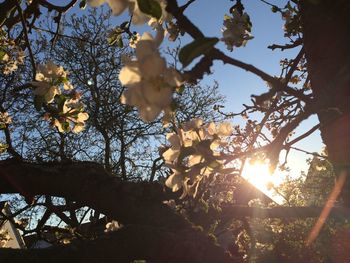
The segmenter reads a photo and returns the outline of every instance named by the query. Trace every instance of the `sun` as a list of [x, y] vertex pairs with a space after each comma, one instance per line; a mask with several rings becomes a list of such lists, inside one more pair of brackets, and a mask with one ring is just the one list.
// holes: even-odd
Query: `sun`
[[244, 168], [242, 172], [242, 177], [244, 178], [256, 187], [264, 192], [269, 191], [271, 187], [268, 186], [274, 185], [272, 186], [277, 187], [284, 181], [286, 175], [281, 172], [282, 171], [277, 170], [272, 174], [270, 173], [269, 166], [268, 162], [256, 161], [247, 160], [245, 163]]

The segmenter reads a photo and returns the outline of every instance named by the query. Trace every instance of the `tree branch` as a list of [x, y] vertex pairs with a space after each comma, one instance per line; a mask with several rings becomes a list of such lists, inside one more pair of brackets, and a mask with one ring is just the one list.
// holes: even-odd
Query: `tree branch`
[[143, 260], [154, 263], [207, 263], [218, 262], [222, 263], [239, 262], [243, 262], [239, 259], [231, 260], [223, 251], [219, 246], [212, 245], [212, 241], [208, 236], [205, 240], [197, 241], [202, 238], [198, 231], [194, 234], [182, 229], [175, 231], [170, 231], [165, 228], [157, 228], [149, 226], [128, 225], [115, 232], [107, 234], [96, 240], [91, 240], [87, 241], [79, 240], [74, 241], [69, 245], [52, 247], [49, 249], [28, 249], [24, 250], [16, 249], [0, 249], [0, 261], [13, 263], [26, 262], [44, 263], [81, 262], [91, 263], [102, 262], [132, 262], [135, 260]]
[[[218, 258], [220, 262], [234, 262], [224, 252], [224, 250], [214, 245], [202, 232], [195, 229], [181, 216], [177, 214], [169, 207], [161, 202], [169, 197], [158, 183], [124, 182], [108, 175], [101, 165], [89, 162], [68, 163], [58, 163], [54, 162], [42, 164], [37, 164], [21, 162], [13, 160], [0, 161], [0, 193], [17, 193], [19, 189], [31, 195], [39, 195], [44, 194], [65, 197], [70, 200], [75, 200], [104, 214], [110, 219], [116, 219], [124, 225], [126, 230], [133, 225], [142, 225], [146, 232], [139, 229], [135, 232], [121, 231], [123, 237], [107, 245], [104, 239], [74, 246], [74, 250], [81, 248], [78, 262], [85, 258], [87, 262], [97, 262], [95, 257], [106, 260], [106, 256], [101, 255], [102, 251], [110, 256], [115, 255], [116, 247], [122, 247], [119, 257], [127, 257], [128, 261], [124, 260], [115, 260], [119, 262], [130, 262], [129, 257], [140, 255], [141, 259], [150, 257], [152, 262], [215, 262], [214, 257]], [[0, 262], [6, 262], [6, 256], [12, 255], [20, 261], [10, 261], [13, 262], [29, 262], [27, 257], [43, 255], [42, 259], [47, 263], [47, 258], [53, 258], [51, 262], [64, 262], [63, 255], [56, 254], [57, 250], [53, 249], [49, 252], [43, 252], [45, 256], [36, 250], [15, 252], [0, 251]], [[67, 250], [57, 248], [61, 252]], [[129, 244], [126, 247], [119, 244]], [[56, 261], [55, 257], [61, 259]], [[182, 253], [185, 249], [187, 253]]]
[[[315, 218], [319, 217], [322, 211], [323, 207], [288, 207], [284, 206], [268, 208], [253, 207], [241, 206], [227, 206], [222, 207], [222, 220], [229, 219], [238, 219], [247, 217], [264, 219], [271, 218], [284, 218], [282, 219], [291, 218], [300, 219], [311, 218]], [[330, 213], [329, 217], [340, 220], [349, 220], [350, 216], [350, 210], [346, 208], [342, 207], [334, 207]]]

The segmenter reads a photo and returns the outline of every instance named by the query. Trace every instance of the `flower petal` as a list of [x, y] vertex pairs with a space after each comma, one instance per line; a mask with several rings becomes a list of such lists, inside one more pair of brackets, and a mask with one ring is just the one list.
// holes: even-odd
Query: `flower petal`
[[137, 83], [141, 81], [141, 75], [138, 66], [138, 64], [134, 62], [131, 62], [122, 68], [119, 74], [119, 79], [122, 85], [126, 86]]
[[181, 189], [182, 185], [183, 178], [182, 177], [179, 173], [175, 172], [173, 174], [168, 177], [165, 183], [166, 186], [173, 189], [171, 190], [174, 192], [175, 192]]
[[119, 15], [128, 7], [129, 1], [125, 0], [107, 0], [107, 2], [111, 9], [112, 9], [113, 15]]

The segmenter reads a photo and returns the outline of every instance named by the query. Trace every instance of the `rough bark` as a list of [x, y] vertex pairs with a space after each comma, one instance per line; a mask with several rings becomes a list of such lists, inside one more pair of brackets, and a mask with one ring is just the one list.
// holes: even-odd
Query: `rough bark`
[[223, 252], [221, 248], [213, 245], [213, 241], [207, 237], [203, 239], [203, 235], [197, 231], [186, 231], [180, 230], [176, 232], [172, 232], [162, 228], [147, 226], [130, 225], [126, 226], [115, 232], [108, 234], [104, 237], [96, 240], [88, 241], [76, 241], [66, 246], [60, 246], [48, 249], [30, 249], [26, 250], [0, 249], [0, 262], [22, 263], [40, 263], [85, 262], [89, 263], [112, 262], [130, 263], [134, 260], [146, 260], [151, 263], [163, 263], [196, 262], [200, 263], [205, 262], [232, 262]]
[[331, 0], [324, 0], [322, 1], [301, 1], [301, 9], [304, 45], [307, 62], [308, 71], [312, 86], [312, 90], [316, 100], [315, 105], [321, 125], [321, 132], [323, 140], [327, 147], [330, 157], [334, 164], [339, 165], [350, 165], [350, 105], [349, 101], [350, 95], [350, 51], [349, 47], [350, 39], [350, 20], [348, 15], [350, 11], [350, 2], [345, 0], [329, 1]]
[[[210, 239], [167, 206], [161, 202], [170, 197], [164, 192], [163, 187], [156, 183], [128, 182], [118, 180], [110, 176], [100, 165], [88, 162], [68, 163], [53, 163], [37, 164], [21, 162], [17, 160], [0, 161], [0, 193], [20, 193], [25, 196], [44, 195], [51, 195], [63, 197], [95, 209], [106, 215], [111, 219], [115, 219], [126, 226], [123, 231], [117, 232], [116, 239], [110, 241], [98, 240], [92, 243], [88, 242], [77, 244], [63, 248], [56, 248], [49, 251], [30, 250], [26, 251], [7, 250], [0, 253], [0, 262], [5, 262], [9, 258], [17, 258], [15, 262], [63, 262], [70, 257], [80, 259], [76, 262], [104, 262], [104, 259], [113, 259], [118, 250], [117, 262], [130, 262], [133, 256], [139, 256], [152, 260], [149, 262], [215, 262], [215, 259], [221, 259], [217, 262], [237, 262], [226, 253]], [[180, 261], [172, 261], [172, 257]]]
[[[350, 9], [350, 2], [345, 0], [323, 0], [321, 1], [300, 1], [304, 45], [309, 75], [315, 100], [314, 108], [317, 112], [321, 126], [321, 136], [326, 146], [330, 159], [338, 171], [346, 169], [345, 171], [349, 174], [350, 160], [350, 105], [349, 101], [350, 95], [350, 51], [349, 47], [350, 39], [350, 21], [349, 17]], [[346, 206], [350, 207], [350, 180], [348, 178], [341, 195]]]

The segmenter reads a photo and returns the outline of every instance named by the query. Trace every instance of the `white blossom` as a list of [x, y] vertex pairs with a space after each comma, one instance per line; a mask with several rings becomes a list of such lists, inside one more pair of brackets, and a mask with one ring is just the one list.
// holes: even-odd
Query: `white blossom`
[[60, 91], [58, 87], [56, 86], [51, 86], [49, 83], [45, 82], [32, 82], [32, 84], [36, 86], [35, 90], [32, 92], [36, 95], [43, 96], [45, 101], [48, 103], [52, 103], [54, 101], [54, 97], [58, 94], [60, 94]]
[[175, 192], [179, 190], [183, 187], [183, 176], [179, 172], [175, 170], [173, 174], [168, 177], [165, 183], [166, 186], [172, 189], [173, 192]]
[[0, 45], [1, 49], [0, 64], [0, 71], [5, 75], [11, 74], [12, 73], [17, 70], [19, 65], [24, 64], [24, 60], [25, 54], [23, 50], [15, 43], [15, 41], [10, 38], [6, 37], [6, 33], [1, 29], [0, 30]]
[[237, 10], [233, 10], [232, 17], [225, 14], [223, 26], [224, 25], [222, 30], [223, 36], [221, 40], [225, 42], [228, 50], [232, 51], [234, 47], [246, 46], [247, 41], [253, 38], [250, 33], [250, 29], [251, 25], [250, 22], [249, 17], [246, 13], [240, 14]]
[[61, 77], [65, 78], [67, 76], [67, 72], [64, 70], [62, 66], [58, 66], [51, 61], [50, 60], [45, 64], [38, 65], [38, 71], [42, 74], [44, 78], [49, 79], [53, 79]]
[[35, 77], [35, 81], [31, 82], [32, 85], [36, 87], [33, 92], [34, 94], [39, 96], [43, 96], [46, 103], [52, 103], [56, 95], [61, 93], [59, 85], [63, 84], [65, 90], [69, 90], [74, 89], [67, 79], [67, 72], [60, 66], [55, 65], [52, 61], [48, 61], [45, 65], [39, 65], [37, 68], [37, 72]]
[[169, 199], [171, 200], [167, 200], [163, 201], [163, 205], [164, 204], [168, 206], [173, 209], [176, 209], [176, 203], [174, 199]]
[[122, 226], [116, 221], [114, 220], [106, 224], [105, 228], [105, 232], [113, 232], [119, 230]]
[[127, 87], [121, 98], [122, 103], [137, 107], [141, 118], [147, 122], [152, 121], [159, 115], [162, 110], [166, 111], [170, 108], [174, 88], [181, 85], [181, 79], [179, 73], [174, 69], [167, 67], [165, 59], [161, 57], [158, 48], [164, 37], [164, 32], [161, 27], [159, 27], [155, 38], [148, 32], [144, 33], [142, 37], [136, 45], [136, 60], [132, 60], [126, 63], [124, 67], [120, 70], [119, 78], [122, 84]]
[[45, 64], [37, 66], [37, 72], [35, 77], [35, 81], [31, 82], [31, 83], [35, 88], [33, 92], [36, 96], [42, 96], [45, 103], [49, 104], [55, 102], [56, 95], [60, 95], [57, 100], [56, 107], [52, 106], [53, 110], [46, 112], [43, 119], [51, 121], [51, 126], [57, 128], [61, 132], [71, 131], [75, 133], [81, 132], [85, 126], [85, 121], [88, 119], [89, 115], [83, 111], [83, 105], [79, 100], [81, 96], [80, 92], [75, 91], [72, 85], [67, 78], [68, 73], [64, 69], [63, 67], [55, 64], [51, 61], [49, 61]]
[[224, 139], [232, 133], [232, 127], [229, 123], [225, 122], [218, 125], [211, 123], [204, 125], [202, 119], [195, 119], [186, 123], [174, 133], [167, 134], [167, 138], [171, 145], [162, 155], [165, 161], [166, 166], [172, 169], [173, 173], [166, 180], [165, 185], [175, 191], [183, 188], [182, 198], [187, 195], [195, 195], [197, 190], [198, 184], [203, 177], [206, 176], [212, 175], [218, 172], [222, 172], [226, 171], [223, 166], [222, 162], [219, 158], [220, 156], [219, 147], [227, 144]]
[[69, 99], [71, 100], [66, 100], [63, 107], [63, 111], [62, 113], [67, 116], [66, 118], [62, 117], [62, 121], [56, 120], [54, 121], [53, 125], [57, 127], [60, 132], [64, 132], [63, 125], [65, 122], [69, 122], [69, 126], [75, 126], [71, 129], [73, 133], [78, 133], [84, 130], [85, 126], [85, 122], [89, 117], [88, 113], [84, 112], [81, 112], [82, 108], [83, 108], [83, 104], [76, 99]]
[[88, 2], [92, 7], [96, 7], [101, 5], [105, 3], [107, 3], [110, 7], [111, 8], [114, 15], [119, 15], [124, 12], [124, 10], [128, 8], [132, 1], [126, 0], [88, 0]]
[[0, 230], [0, 247], [7, 247], [8, 240], [9, 242], [11, 239], [11, 238], [7, 230], [1, 229]]
[[140, 39], [141, 38], [139, 33], [136, 33], [138, 34], [132, 36], [129, 41], [129, 47], [134, 48], [136, 48], [136, 45]]
[[[88, 2], [92, 7], [96, 7], [106, 3], [109, 5], [112, 10], [113, 15], [119, 15], [125, 11], [127, 9], [128, 9], [130, 14], [132, 14], [132, 23], [138, 25], [144, 24], [148, 22], [151, 18], [150, 16], [142, 12], [139, 7], [138, 4], [137, 0], [88, 0]], [[166, 5], [166, 1], [164, 0], [155, 0], [159, 3], [162, 10], [162, 14], [161, 18], [159, 22], [162, 23], [162, 21], [164, 21], [168, 19], [169, 15], [165, 10]]]
[[9, 112], [0, 112], [0, 125], [9, 124], [12, 122], [12, 119], [8, 113]]

